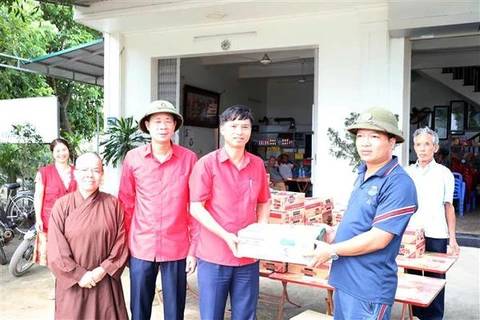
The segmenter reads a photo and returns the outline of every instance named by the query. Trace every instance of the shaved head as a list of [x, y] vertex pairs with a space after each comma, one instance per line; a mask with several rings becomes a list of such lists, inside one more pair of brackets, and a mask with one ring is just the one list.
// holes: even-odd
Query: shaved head
[[78, 157], [76, 161], [75, 172], [75, 178], [78, 185], [78, 189], [82, 195], [86, 198], [91, 194], [98, 190], [102, 181], [103, 173], [103, 166], [102, 161], [99, 155], [92, 152], [82, 154], [82, 155]]
[[91, 166], [96, 165], [99, 163], [101, 164], [101, 168], [103, 169], [103, 165], [101, 157], [96, 153], [92, 152], [88, 152], [79, 156], [76, 160], [76, 166]]

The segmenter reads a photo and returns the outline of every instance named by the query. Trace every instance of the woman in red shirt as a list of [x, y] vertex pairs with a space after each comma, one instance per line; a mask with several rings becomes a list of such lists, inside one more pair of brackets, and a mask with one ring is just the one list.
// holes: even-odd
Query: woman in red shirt
[[[54, 160], [54, 163], [43, 167], [39, 169], [35, 179], [35, 187], [34, 204], [36, 216], [36, 222], [35, 226], [38, 232], [38, 237], [34, 255], [34, 262], [40, 265], [47, 266], [47, 242], [48, 222], [52, 208], [56, 200], [65, 195], [76, 190], [78, 187], [73, 174], [74, 168], [69, 162], [70, 153], [69, 149], [69, 145], [67, 141], [61, 138], [57, 138], [51, 142], [50, 147]], [[53, 299], [56, 297], [53, 292], [48, 298]]]

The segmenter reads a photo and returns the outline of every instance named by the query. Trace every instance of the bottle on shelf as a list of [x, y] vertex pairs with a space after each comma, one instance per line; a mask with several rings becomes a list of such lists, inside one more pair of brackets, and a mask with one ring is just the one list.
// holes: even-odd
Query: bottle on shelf
[[300, 163], [300, 165], [298, 171], [298, 178], [304, 178], [306, 177], [305, 172], [305, 168], [303, 167], [303, 163]]

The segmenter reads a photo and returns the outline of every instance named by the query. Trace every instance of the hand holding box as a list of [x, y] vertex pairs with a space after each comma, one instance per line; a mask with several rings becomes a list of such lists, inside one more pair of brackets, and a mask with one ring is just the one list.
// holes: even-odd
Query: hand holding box
[[294, 224], [259, 224], [255, 223], [239, 231], [238, 234], [239, 241], [238, 246], [238, 252], [239, 256], [270, 260], [304, 264], [308, 264], [309, 260], [305, 255], [311, 253], [315, 248], [315, 243], [319, 241], [324, 241], [325, 234], [328, 226], [320, 224], [321, 225], [310, 226]]

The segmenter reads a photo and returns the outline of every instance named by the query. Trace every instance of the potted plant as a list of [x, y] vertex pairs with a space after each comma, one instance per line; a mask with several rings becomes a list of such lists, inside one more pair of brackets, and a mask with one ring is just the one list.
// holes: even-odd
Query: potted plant
[[110, 124], [106, 132], [106, 139], [99, 144], [104, 147], [102, 154], [107, 165], [110, 164], [115, 168], [122, 163], [128, 151], [146, 143], [150, 142], [150, 137], [138, 129], [138, 121], [134, 120], [132, 116], [125, 118], [118, 118], [115, 122]]

